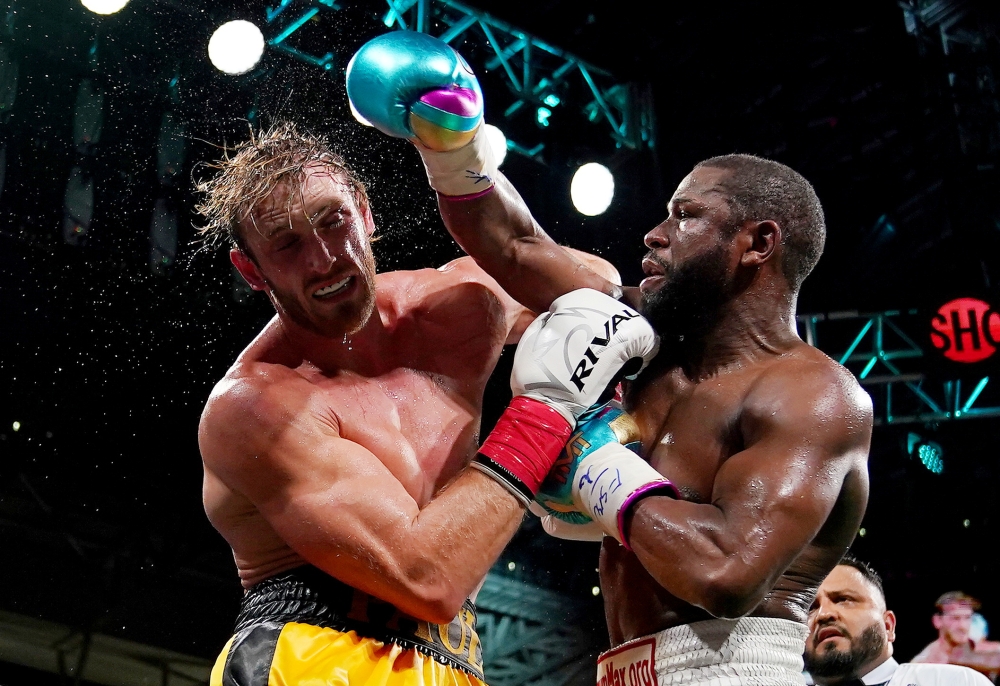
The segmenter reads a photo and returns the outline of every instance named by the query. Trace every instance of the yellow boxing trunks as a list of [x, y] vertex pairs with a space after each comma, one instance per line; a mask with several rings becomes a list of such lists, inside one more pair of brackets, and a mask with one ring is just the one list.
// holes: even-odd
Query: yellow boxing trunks
[[234, 634], [215, 663], [209, 686], [471, 686], [483, 686], [482, 649], [476, 629], [476, 613], [473, 604], [467, 600], [457, 618], [449, 625], [435, 625], [403, 614], [393, 606], [347, 586], [309, 565], [267, 579], [251, 588], [244, 597]]

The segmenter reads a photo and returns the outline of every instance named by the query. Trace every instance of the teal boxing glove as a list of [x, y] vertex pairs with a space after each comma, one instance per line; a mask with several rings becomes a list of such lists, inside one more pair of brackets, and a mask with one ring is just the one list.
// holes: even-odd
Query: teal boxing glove
[[353, 109], [376, 128], [390, 136], [408, 139], [416, 145], [424, 161], [431, 187], [446, 196], [480, 195], [492, 189], [497, 167], [481, 126], [483, 119], [483, 97], [478, 81], [466, 61], [447, 43], [426, 34], [409, 31], [394, 31], [374, 38], [361, 47], [348, 64], [346, 75], [348, 96]]
[[638, 455], [640, 444], [639, 430], [633, 419], [617, 404], [610, 404], [580, 423], [536, 496], [536, 501], [554, 521], [544, 528], [555, 535], [557, 530], [585, 532], [597, 528], [604, 534], [609, 535], [628, 548], [623, 532], [624, 514], [638, 498], [654, 491], [670, 497], [679, 497], [675, 487]]
[[593, 519], [579, 510], [573, 501], [572, 490], [572, 478], [575, 468], [582, 459], [598, 448], [609, 443], [620, 444], [637, 454], [641, 448], [639, 430], [632, 417], [616, 404], [610, 404], [600, 408], [588, 416], [581, 416], [577, 429], [568, 441], [561, 456], [557, 460], [543, 483], [536, 500], [546, 512], [561, 520], [573, 524], [587, 524]]

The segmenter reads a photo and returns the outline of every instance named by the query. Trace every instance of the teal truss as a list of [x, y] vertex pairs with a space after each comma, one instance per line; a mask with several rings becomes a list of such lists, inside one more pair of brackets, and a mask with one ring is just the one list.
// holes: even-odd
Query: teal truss
[[946, 421], [1000, 416], [1000, 393], [995, 382], [991, 388], [989, 376], [982, 374], [957, 375], [933, 366], [924, 349], [915, 339], [915, 328], [912, 323], [918, 313], [914, 311], [889, 311], [871, 314], [844, 312], [798, 315], [797, 322], [799, 333], [807, 343], [817, 347], [848, 368], [871, 396], [874, 404], [876, 425], [924, 423], [931, 424]]
[[[502, 113], [502, 120], [509, 120], [522, 113], [528, 113], [542, 126], [546, 126], [553, 111], [558, 108], [577, 108], [591, 121], [607, 130], [617, 147], [628, 151], [655, 148], [655, 119], [650, 90], [633, 83], [619, 82], [608, 72], [482, 11], [453, 0], [387, 0], [383, 23], [390, 28], [428, 33], [454, 45], [461, 43], [482, 47], [491, 57], [483, 64], [473, 64], [474, 69], [501, 73], [515, 99]], [[322, 14], [341, 9], [353, 0], [283, 0], [276, 6], [267, 10], [268, 45], [327, 70], [332, 69], [338, 56], [331, 52], [319, 56], [292, 47], [294, 33], [310, 22], [321, 19]], [[508, 135], [508, 149], [541, 162], [544, 144], [512, 141]], [[490, 114], [492, 122], [503, 128], [503, 122]]]

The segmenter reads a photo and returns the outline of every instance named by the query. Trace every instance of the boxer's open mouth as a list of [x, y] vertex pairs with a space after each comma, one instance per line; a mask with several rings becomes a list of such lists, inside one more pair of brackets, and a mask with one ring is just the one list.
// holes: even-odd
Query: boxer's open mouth
[[313, 297], [318, 298], [324, 298], [340, 292], [348, 286], [353, 277], [348, 276], [344, 279], [319, 289], [313, 293]]

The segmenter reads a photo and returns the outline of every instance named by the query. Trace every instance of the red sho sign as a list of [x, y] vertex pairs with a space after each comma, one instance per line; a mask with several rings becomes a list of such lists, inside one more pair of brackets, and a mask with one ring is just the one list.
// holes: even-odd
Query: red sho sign
[[995, 355], [1000, 347], [1000, 313], [987, 302], [978, 298], [965, 297], [952, 300], [941, 306], [930, 322], [930, 338], [932, 346], [946, 358], [954, 362], [969, 364], [981, 362]]

